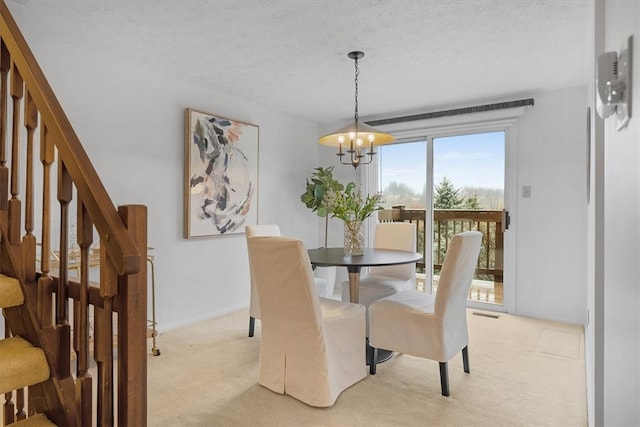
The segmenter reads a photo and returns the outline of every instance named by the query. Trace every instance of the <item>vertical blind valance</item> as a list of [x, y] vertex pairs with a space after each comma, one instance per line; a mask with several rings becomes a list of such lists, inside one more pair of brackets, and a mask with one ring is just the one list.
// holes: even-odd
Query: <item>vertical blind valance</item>
[[366, 123], [371, 126], [380, 126], [406, 122], [415, 121], [467, 114], [492, 111], [513, 108], [532, 106], [534, 106], [534, 99], [531, 98], [519, 100], [481, 105], [477, 106], [456, 108], [441, 111], [422, 113], [391, 118], [368, 121]]

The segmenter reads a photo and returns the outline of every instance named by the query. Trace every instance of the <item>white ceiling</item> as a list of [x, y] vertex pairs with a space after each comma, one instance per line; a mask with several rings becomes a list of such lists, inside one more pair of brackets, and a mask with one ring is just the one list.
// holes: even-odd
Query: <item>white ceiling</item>
[[366, 56], [360, 61], [359, 108], [361, 117], [384, 115], [389, 112], [432, 111], [439, 106], [472, 105], [476, 101], [586, 84], [587, 20], [591, 0], [192, 0], [111, 0], [107, 1], [9, 0], [12, 11], [23, 7], [47, 34], [77, 47], [123, 59], [141, 67], [317, 122], [344, 120], [354, 115], [354, 62], [346, 57], [350, 50], [363, 50]]

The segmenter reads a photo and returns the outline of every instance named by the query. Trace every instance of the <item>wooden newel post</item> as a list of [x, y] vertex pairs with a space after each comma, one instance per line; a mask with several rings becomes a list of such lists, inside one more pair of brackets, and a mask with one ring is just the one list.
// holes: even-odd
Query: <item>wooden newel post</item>
[[118, 306], [118, 425], [125, 426], [147, 426], [147, 337], [147, 272], [146, 268], [147, 250], [147, 207], [142, 205], [126, 205], [118, 207], [118, 212], [131, 235], [140, 253], [140, 269], [138, 273], [119, 277], [117, 298]]

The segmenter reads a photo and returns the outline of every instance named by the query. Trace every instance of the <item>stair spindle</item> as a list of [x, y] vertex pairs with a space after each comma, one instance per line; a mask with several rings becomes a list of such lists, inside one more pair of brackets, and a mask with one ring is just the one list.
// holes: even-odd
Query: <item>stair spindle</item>
[[79, 404], [79, 418], [83, 425], [90, 424], [92, 420], [92, 376], [88, 373], [89, 367], [89, 315], [88, 311], [89, 305], [89, 252], [93, 239], [93, 225], [85, 206], [82, 201], [78, 199], [77, 230], [77, 240], [80, 247], [80, 257], [81, 261], [80, 272], [80, 292], [74, 312], [74, 346], [77, 356], [77, 370], [76, 397]]
[[[13, 423], [15, 420], [14, 416], [15, 412], [15, 405], [13, 401], [13, 393], [14, 392], [10, 391], [4, 394], [5, 401], [3, 407], [3, 411], [4, 423], [5, 425]], [[8, 338], [12, 335], [9, 329], [8, 324], [5, 323], [5, 338]]]
[[67, 291], [68, 287], [68, 277], [69, 227], [69, 205], [73, 196], [72, 182], [65, 165], [64, 162], [60, 162], [58, 172], [58, 199], [60, 207], [60, 232], [59, 251], [60, 255], [59, 266], [59, 277], [57, 293], [57, 325], [63, 325], [68, 323]]
[[25, 279], [29, 281], [35, 280], [36, 276], [35, 262], [36, 256], [36, 239], [33, 233], [34, 227], [34, 168], [33, 164], [34, 160], [34, 133], [38, 123], [38, 112], [31, 96], [27, 90], [25, 105], [24, 121], [27, 133], [26, 167], [25, 192], [25, 234], [23, 238], [24, 268]]
[[21, 218], [21, 203], [19, 197], [20, 148], [20, 107], [22, 99], [24, 95], [24, 83], [19, 71], [14, 64], [11, 73], [11, 94], [13, 109], [12, 114], [13, 122], [12, 126], [11, 159], [11, 180], [10, 184], [11, 198], [8, 203], [9, 213], [9, 222], [8, 239], [11, 245], [16, 245], [20, 243]]
[[52, 301], [53, 291], [53, 279], [50, 275], [51, 233], [50, 227], [51, 221], [51, 166], [54, 160], [54, 145], [50, 134], [46, 126], [41, 126], [40, 160], [42, 164], [42, 218], [41, 241], [40, 267], [41, 275], [38, 281], [38, 309], [37, 314], [40, 325], [42, 329], [53, 328], [53, 305]]
[[6, 145], [7, 137], [7, 117], [8, 77], [11, 61], [10, 54], [3, 39], [0, 43], [0, 209], [5, 210], [8, 208], [9, 170], [7, 166], [7, 149]]
[[16, 395], [17, 395], [16, 402], [16, 418], [19, 422], [19, 420], [24, 420], [26, 417], [26, 413], [24, 409], [25, 407], [25, 392], [24, 388], [20, 388], [22, 389], [18, 389]]

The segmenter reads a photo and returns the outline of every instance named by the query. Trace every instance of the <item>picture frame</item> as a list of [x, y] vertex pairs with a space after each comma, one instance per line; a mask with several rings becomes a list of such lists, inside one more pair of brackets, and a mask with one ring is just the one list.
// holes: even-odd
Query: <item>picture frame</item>
[[190, 108], [185, 108], [184, 165], [184, 238], [188, 238], [244, 233], [246, 225], [257, 225], [258, 167], [259, 126]]

